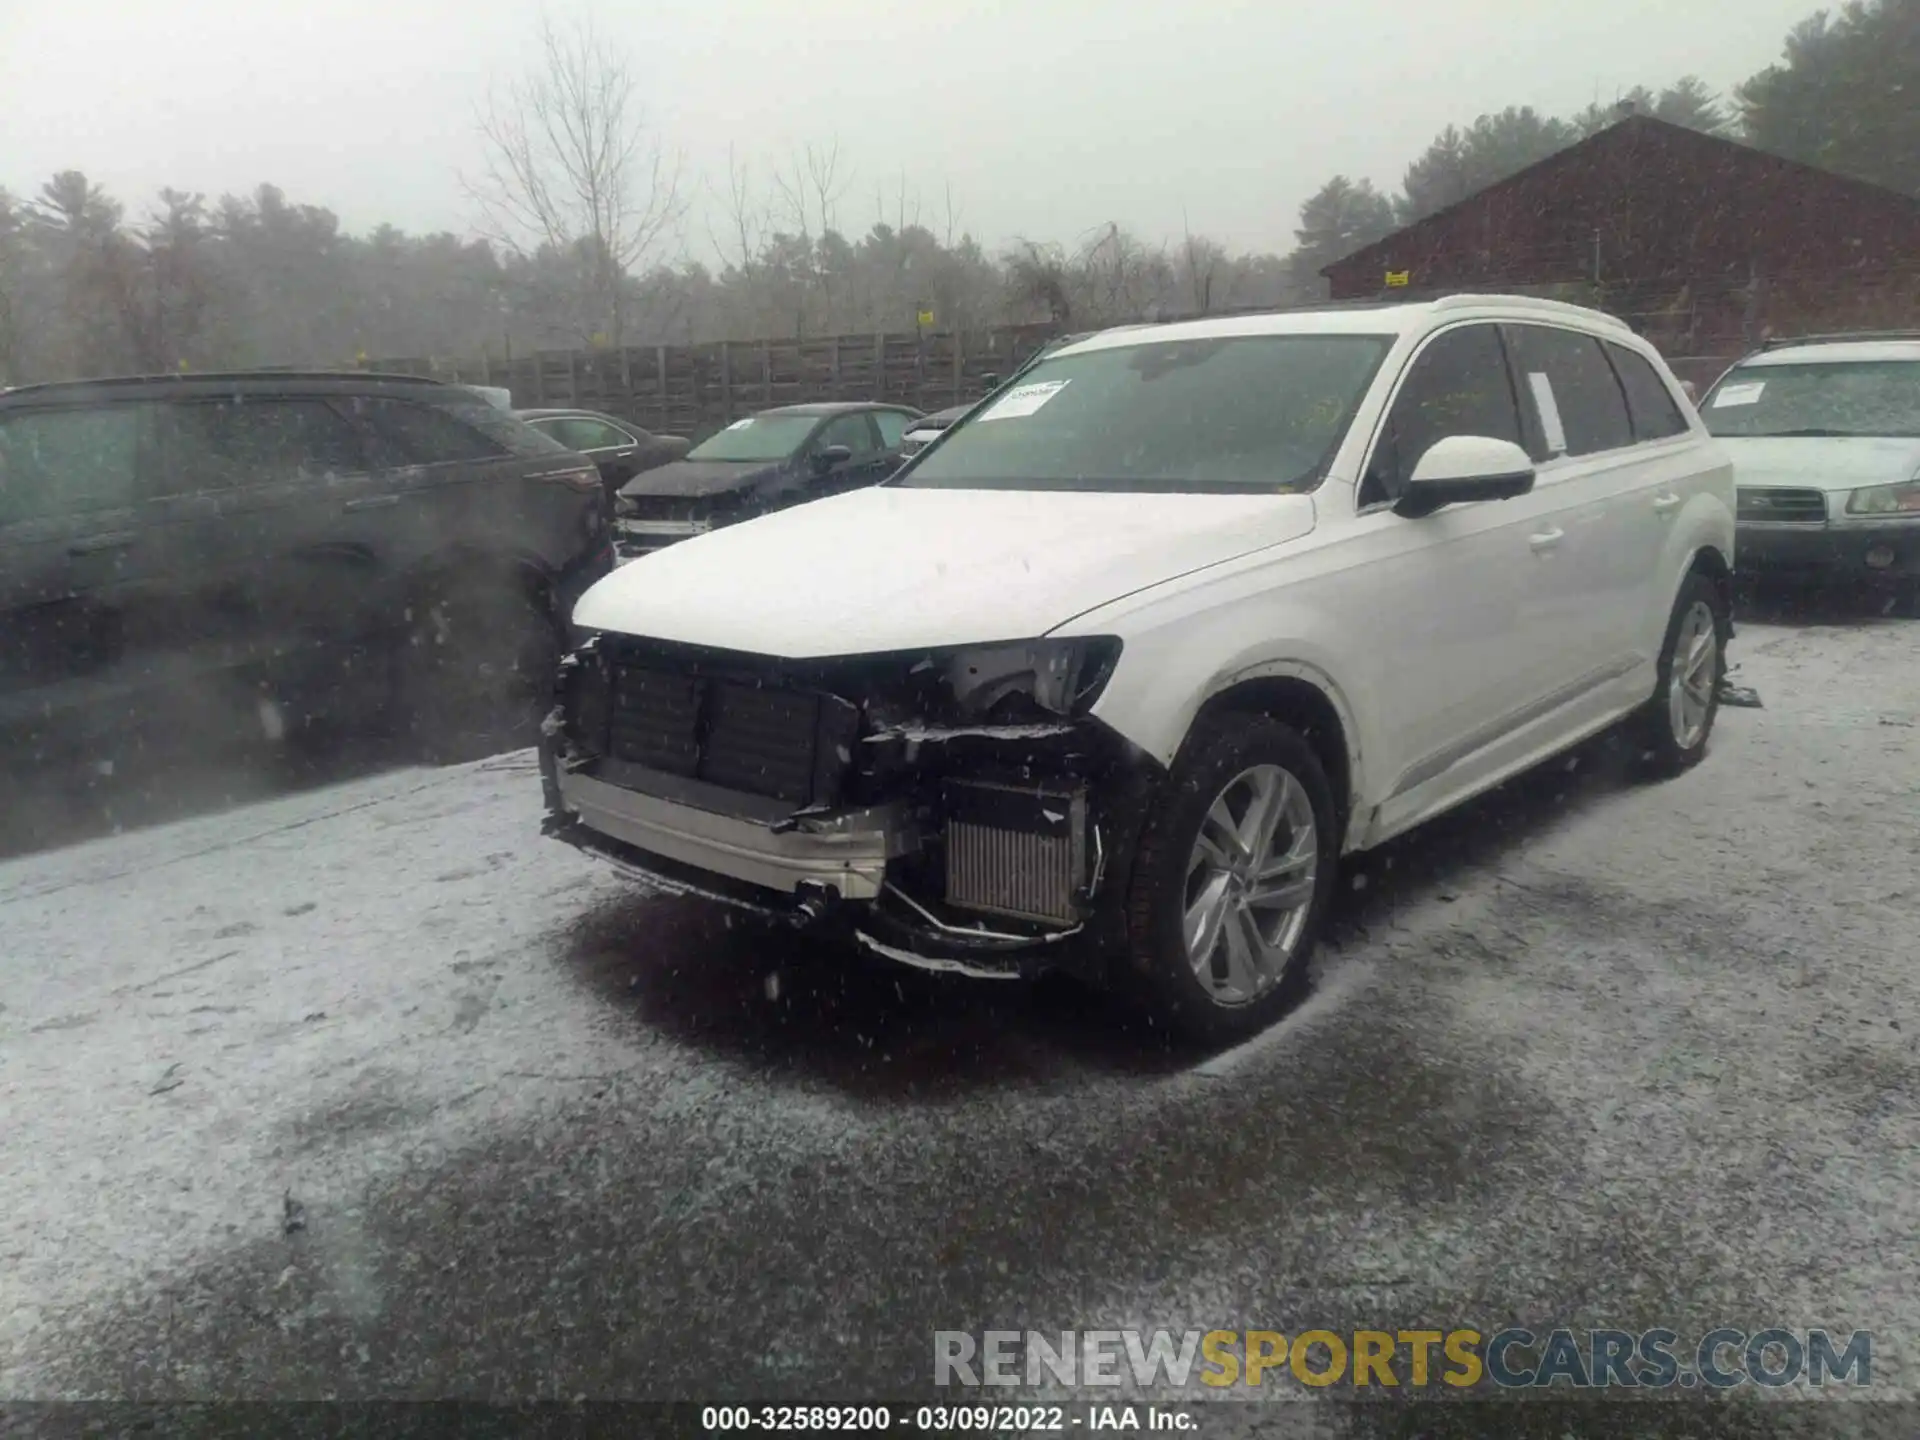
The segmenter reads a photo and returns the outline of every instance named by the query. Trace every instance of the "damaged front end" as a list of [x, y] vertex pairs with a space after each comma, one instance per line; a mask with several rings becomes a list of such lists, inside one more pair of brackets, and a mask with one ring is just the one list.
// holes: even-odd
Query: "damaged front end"
[[699, 895], [790, 923], [840, 929], [869, 951], [920, 968], [1009, 977], [1049, 965], [1094, 969], [1117, 912], [1110, 893], [1126, 868], [1157, 765], [1087, 713], [1118, 659], [1117, 640], [1045, 641], [816, 661], [780, 660], [599, 633], [563, 661], [556, 706], [542, 729], [541, 764], [548, 814], [544, 831], [672, 892]]

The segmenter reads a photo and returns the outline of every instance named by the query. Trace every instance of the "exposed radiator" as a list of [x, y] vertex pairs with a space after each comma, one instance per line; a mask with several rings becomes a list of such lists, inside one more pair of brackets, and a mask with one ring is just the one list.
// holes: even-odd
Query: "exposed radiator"
[[1055, 792], [980, 782], [950, 782], [945, 788], [946, 824], [944, 834], [947, 903], [957, 908], [1048, 923], [1071, 924], [1080, 918], [1077, 897], [1085, 881], [1086, 802], [1084, 792]]

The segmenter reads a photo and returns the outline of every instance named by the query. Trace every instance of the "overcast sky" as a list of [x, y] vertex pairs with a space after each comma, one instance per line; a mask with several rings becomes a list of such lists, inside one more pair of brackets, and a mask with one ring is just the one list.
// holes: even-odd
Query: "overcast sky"
[[[768, 160], [835, 139], [856, 178], [840, 205], [841, 228], [864, 230], [884, 188], [891, 213], [903, 168], [931, 228], [942, 230], [949, 186], [963, 226], [993, 247], [1017, 235], [1070, 241], [1111, 219], [1156, 239], [1179, 235], [1184, 222], [1237, 248], [1288, 249], [1298, 203], [1336, 171], [1395, 188], [1406, 163], [1446, 124], [1516, 103], [1558, 114], [1692, 72], [1723, 89], [1777, 59], [1787, 29], [1818, 6], [1806, 0], [1291, 0], [646, 0], [585, 4], [639, 65], [656, 126], [684, 151], [697, 188], [724, 183], [727, 147]], [[0, 186], [31, 193], [56, 169], [81, 168], [139, 213], [162, 184], [215, 195], [273, 181], [297, 201], [329, 206], [355, 231], [387, 220], [408, 230], [471, 229], [476, 217], [457, 176], [475, 161], [474, 107], [490, 78], [525, 64], [539, 17], [538, 0], [0, 0]], [[696, 215], [684, 243], [710, 261], [707, 227]]]

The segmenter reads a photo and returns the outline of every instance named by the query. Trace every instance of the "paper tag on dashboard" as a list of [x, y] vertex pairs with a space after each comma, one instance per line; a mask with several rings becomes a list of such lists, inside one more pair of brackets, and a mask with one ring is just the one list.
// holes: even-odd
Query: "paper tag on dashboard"
[[1758, 381], [1741, 383], [1725, 386], [1715, 395], [1712, 408], [1718, 408], [1753, 405], [1759, 401], [1764, 391], [1766, 382]]
[[1018, 386], [977, 418], [979, 422], [1028, 416], [1037, 411], [1071, 382], [1067, 380], [1039, 382]]
[[1566, 434], [1549, 377], [1544, 372], [1529, 372], [1528, 379], [1549, 453], [1555, 455], [1564, 455], [1568, 448]]

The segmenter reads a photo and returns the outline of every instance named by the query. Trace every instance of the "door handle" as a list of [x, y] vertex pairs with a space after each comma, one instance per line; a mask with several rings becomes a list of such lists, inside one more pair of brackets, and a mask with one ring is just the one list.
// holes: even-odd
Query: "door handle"
[[1656, 498], [1653, 502], [1653, 508], [1658, 513], [1664, 514], [1670, 512], [1682, 504], [1682, 497], [1676, 494], [1666, 494]]
[[135, 544], [139, 537], [136, 531], [104, 533], [77, 539], [68, 546], [68, 554], [79, 556], [111, 550], [128, 548]]
[[347, 512], [351, 512], [391, 507], [398, 504], [400, 496], [387, 494], [360, 498], [345, 502], [342, 508]]
[[1564, 538], [1564, 531], [1556, 527], [1529, 536], [1529, 546], [1536, 551], [1546, 551], [1557, 547]]

